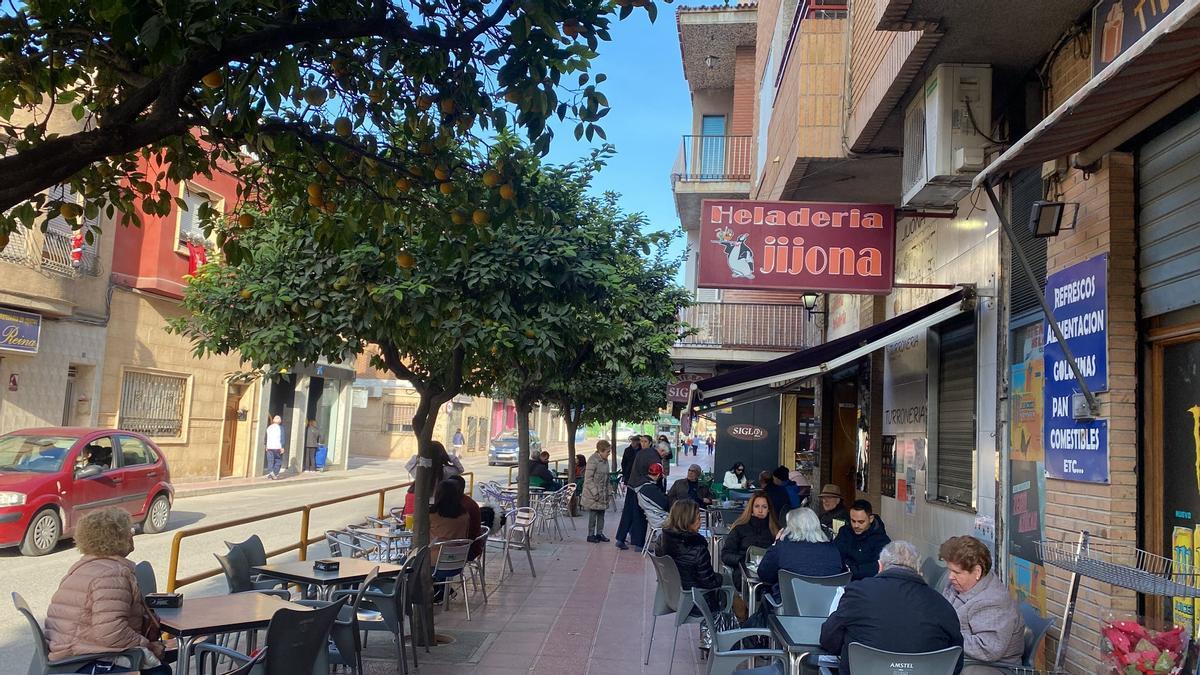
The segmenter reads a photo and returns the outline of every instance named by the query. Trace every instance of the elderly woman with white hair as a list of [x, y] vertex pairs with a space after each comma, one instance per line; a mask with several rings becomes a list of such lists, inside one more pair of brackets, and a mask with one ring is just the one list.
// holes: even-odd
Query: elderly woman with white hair
[[760, 580], [773, 585], [776, 595], [780, 569], [802, 576], [822, 577], [834, 575], [844, 571], [841, 555], [836, 546], [829, 541], [815, 512], [808, 508], [802, 507], [790, 510], [787, 514], [785, 527], [779, 531], [776, 543], [770, 547], [757, 568], [757, 574]]

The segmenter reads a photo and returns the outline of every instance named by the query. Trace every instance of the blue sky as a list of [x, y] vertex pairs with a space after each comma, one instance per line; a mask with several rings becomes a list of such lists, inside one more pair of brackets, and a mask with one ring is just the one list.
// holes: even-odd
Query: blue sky
[[[637, 10], [626, 20], [613, 22], [612, 42], [600, 44], [600, 54], [591, 72], [607, 74], [608, 79], [600, 87], [607, 97], [612, 110], [600, 123], [617, 153], [597, 179], [597, 189], [619, 192], [626, 211], [646, 213], [649, 220], [648, 231], [659, 230], [678, 231], [680, 226], [675, 211], [670, 182], [670, 173], [683, 136], [691, 132], [691, 104], [686, 81], [683, 77], [675, 12], [680, 3], [666, 4], [660, 1], [658, 18], [652, 25], [644, 10]], [[574, 140], [573, 124], [554, 129], [556, 134], [549, 158], [553, 163], [565, 163], [586, 155], [592, 148], [604, 142], [597, 137], [594, 144]], [[681, 236], [675, 248], [682, 254], [683, 245]], [[683, 282], [681, 270], [676, 279]]]

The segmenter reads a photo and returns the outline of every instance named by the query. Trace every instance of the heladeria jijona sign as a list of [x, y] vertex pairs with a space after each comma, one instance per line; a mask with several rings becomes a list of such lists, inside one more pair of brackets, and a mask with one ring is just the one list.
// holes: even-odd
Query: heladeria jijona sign
[[0, 351], [7, 351], [28, 354], [37, 354], [39, 345], [41, 322], [41, 316], [34, 313], [24, 312], [0, 307]]
[[[1046, 475], [1052, 478], [1086, 482], [1105, 483], [1109, 481], [1109, 448], [1108, 421], [1103, 419], [1087, 421], [1075, 420], [1070, 399], [1080, 388], [1062, 348], [1050, 326], [1045, 325], [1044, 445]], [[1045, 293], [1046, 299], [1088, 387], [1093, 392], [1107, 391], [1107, 255], [1101, 255], [1048, 275]]]
[[801, 202], [767, 202], [747, 200], [704, 200], [702, 212], [699, 252], [698, 286], [706, 288], [810, 291], [864, 294], [888, 294], [893, 286], [895, 222], [894, 206], [883, 204]]

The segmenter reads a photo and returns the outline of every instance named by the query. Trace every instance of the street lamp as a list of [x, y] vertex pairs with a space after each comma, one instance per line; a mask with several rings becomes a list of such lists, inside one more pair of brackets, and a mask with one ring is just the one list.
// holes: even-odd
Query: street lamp
[[818, 314], [823, 315], [827, 312], [823, 311], [818, 311], [816, 308], [820, 295], [814, 292], [806, 292], [801, 296], [802, 304], [808, 316], [811, 317]]
[[709, 54], [711, 55], [706, 56], [704, 60], [706, 67], [710, 70], [714, 69], [716, 65], [719, 60], [719, 57]]

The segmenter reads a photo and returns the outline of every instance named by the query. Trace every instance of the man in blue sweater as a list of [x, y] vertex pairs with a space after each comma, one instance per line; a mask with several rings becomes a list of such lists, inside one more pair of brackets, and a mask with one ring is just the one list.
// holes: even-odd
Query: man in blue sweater
[[891, 541], [886, 531], [883, 521], [874, 514], [872, 505], [868, 500], [855, 500], [849, 510], [849, 525], [841, 528], [834, 540], [846, 566], [850, 571], [854, 581], [874, 576], [877, 572], [880, 552]]

